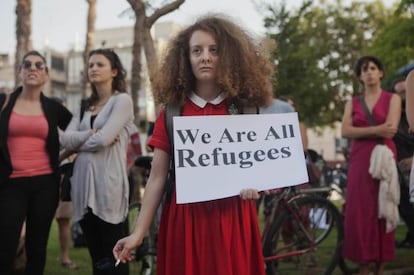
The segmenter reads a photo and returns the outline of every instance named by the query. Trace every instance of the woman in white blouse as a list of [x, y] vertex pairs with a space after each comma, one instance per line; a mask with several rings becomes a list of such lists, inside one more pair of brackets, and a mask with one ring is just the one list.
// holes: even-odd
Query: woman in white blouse
[[85, 112], [74, 117], [67, 129], [62, 135], [61, 140], [63, 146], [78, 153], [74, 166], [71, 192], [74, 210], [74, 222], [79, 221], [85, 236], [87, 244], [92, 260], [94, 275], [103, 274], [128, 274], [128, 265], [121, 265], [114, 269], [114, 259], [112, 253], [112, 249], [118, 239], [127, 234], [124, 222], [127, 216], [129, 188], [127, 175], [126, 158], [127, 147], [131, 129], [135, 128], [133, 124], [133, 106], [131, 97], [126, 93], [125, 71], [118, 56], [112, 49], [98, 49], [92, 51], [89, 55], [88, 77], [92, 88], [92, 95], [87, 99]]

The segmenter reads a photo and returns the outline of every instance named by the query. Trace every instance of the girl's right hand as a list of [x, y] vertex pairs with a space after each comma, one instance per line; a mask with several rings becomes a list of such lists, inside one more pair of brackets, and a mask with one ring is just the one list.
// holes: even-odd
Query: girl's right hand
[[125, 263], [134, 259], [134, 256], [132, 255], [132, 251], [142, 243], [142, 240], [137, 239], [133, 234], [119, 240], [115, 245], [113, 249], [113, 253], [115, 260], [119, 260], [123, 263]]

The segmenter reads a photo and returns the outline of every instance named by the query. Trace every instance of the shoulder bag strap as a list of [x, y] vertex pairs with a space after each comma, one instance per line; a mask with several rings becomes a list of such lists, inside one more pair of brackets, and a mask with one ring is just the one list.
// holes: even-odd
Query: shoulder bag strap
[[358, 97], [359, 100], [362, 106], [369, 123], [371, 126], [375, 126], [375, 122], [373, 120], [371, 113], [370, 113], [367, 105], [365, 101], [363, 96], [362, 95]]
[[[358, 98], [362, 106], [369, 123], [371, 126], [375, 126], [376, 125], [373, 119], [372, 115], [369, 111], [368, 107], [364, 99], [363, 95], [362, 95], [358, 97]], [[377, 139], [379, 144], [383, 144], [383, 138], [379, 137]]]

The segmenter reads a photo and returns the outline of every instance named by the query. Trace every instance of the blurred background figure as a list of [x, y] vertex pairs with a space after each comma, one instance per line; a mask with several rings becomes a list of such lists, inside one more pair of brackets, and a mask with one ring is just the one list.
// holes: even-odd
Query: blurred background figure
[[397, 247], [401, 248], [402, 247], [414, 248], [414, 208], [409, 199], [409, 182], [414, 150], [414, 135], [409, 129], [409, 127], [405, 110], [406, 94], [405, 78], [399, 78], [394, 81], [392, 88], [394, 93], [395, 93], [401, 97], [401, 118], [398, 126], [398, 130], [393, 139], [397, 149], [397, 155], [400, 189], [400, 199], [399, 210], [401, 218], [402, 218], [407, 226], [407, 231], [404, 239], [396, 243]]

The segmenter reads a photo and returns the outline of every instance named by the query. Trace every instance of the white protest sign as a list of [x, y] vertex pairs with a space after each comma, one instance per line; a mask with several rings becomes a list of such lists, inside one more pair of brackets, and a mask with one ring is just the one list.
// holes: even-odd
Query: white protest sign
[[177, 203], [187, 203], [213, 200], [238, 195], [243, 188], [253, 188], [260, 191], [289, 186], [297, 185], [308, 181], [308, 177], [302, 144], [297, 113], [288, 113], [286, 114], [239, 115], [189, 116], [173, 117], [174, 133], [174, 147]]

